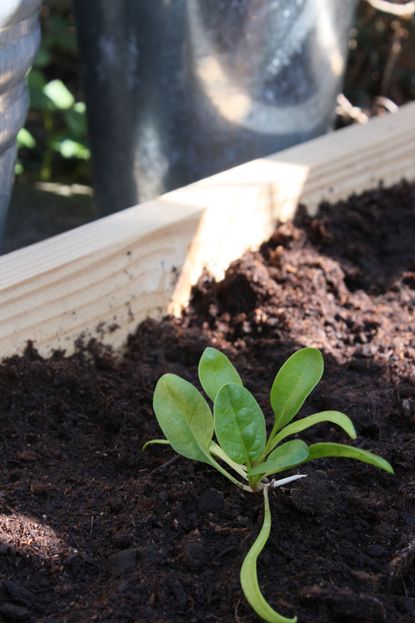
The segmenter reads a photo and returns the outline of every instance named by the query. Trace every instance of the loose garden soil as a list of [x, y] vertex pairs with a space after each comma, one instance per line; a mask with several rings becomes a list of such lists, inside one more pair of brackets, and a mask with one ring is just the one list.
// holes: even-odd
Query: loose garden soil
[[[408, 623], [415, 620], [415, 271], [415, 187], [404, 182], [391, 190], [377, 189], [334, 206], [322, 205], [318, 218], [309, 218], [302, 209], [293, 224], [282, 224], [258, 252], [248, 253], [230, 267], [222, 283], [205, 275], [194, 289], [191, 304], [180, 319], [144, 322], [130, 338], [122, 358], [94, 341], [67, 359], [61, 352], [44, 361], [29, 344], [25, 356], [8, 358], [0, 367], [1, 466], [0, 507], [0, 620], [52, 623], [92, 621], [107, 622], [227, 622], [253, 623], [258, 620], [245, 603], [239, 584], [240, 565], [262, 522], [262, 497], [240, 492], [208, 466], [180, 459], [166, 446], [139, 450], [146, 440], [160, 435], [151, 405], [155, 381], [168, 370], [197, 383], [197, 362], [206, 344], [226, 351], [270, 418], [267, 395], [276, 370], [290, 353], [306, 344], [318, 347], [324, 352], [326, 369], [323, 380], [306, 404], [303, 415], [332, 408], [350, 414], [358, 431], [357, 445], [380, 454], [394, 464], [395, 477], [367, 465], [344, 459], [317, 460], [304, 467], [308, 477], [271, 493], [273, 520], [271, 538], [259, 561], [259, 575], [264, 594], [274, 607], [288, 615], [297, 614], [301, 623]], [[339, 430], [324, 424], [303, 434], [304, 439], [347, 441]]]

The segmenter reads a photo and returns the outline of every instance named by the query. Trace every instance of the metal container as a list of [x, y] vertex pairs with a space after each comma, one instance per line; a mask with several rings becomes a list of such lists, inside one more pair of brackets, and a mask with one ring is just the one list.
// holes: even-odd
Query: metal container
[[332, 126], [336, 96], [340, 90], [349, 30], [354, 12], [356, 0], [211, 0], [117, 0], [74, 0], [84, 70], [97, 204], [102, 214], [121, 209], [245, 161], [268, 154], [326, 132]]
[[40, 30], [38, 16], [41, 0], [0, 0], [0, 7], [0, 244], [2, 239], [13, 182], [16, 153], [16, 137], [18, 132], [24, 124], [28, 107], [28, 98], [25, 77], [36, 53], [40, 40]]

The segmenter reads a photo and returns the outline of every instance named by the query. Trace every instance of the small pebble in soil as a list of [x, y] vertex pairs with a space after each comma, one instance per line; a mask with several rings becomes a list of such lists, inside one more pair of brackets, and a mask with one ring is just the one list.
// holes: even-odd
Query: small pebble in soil
[[140, 558], [143, 562], [157, 564], [162, 561], [163, 555], [159, 551], [154, 543], [149, 543], [139, 549]]
[[203, 513], [214, 512], [221, 512], [224, 507], [224, 495], [222, 492], [215, 489], [207, 489], [200, 494], [198, 501], [198, 511]]
[[63, 584], [56, 589], [59, 594], [62, 595], [69, 595], [73, 589], [73, 586], [71, 585], [72, 584], [67, 583]]
[[181, 556], [184, 565], [191, 571], [197, 571], [203, 567], [206, 561], [206, 556], [205, 549], [201, 541], [189, 541], [184, 544], [182, 549]]
[[111, 539], [114, 545], [121, 549], [125, 549], [131, 546], [133, 540], [133, 536], [129, 533], [122, 529], [112, 535]]
[[127, 549], [111, 554], [108, 559], [108, 567], [111, 574], [115, 576], [120, 576], [125, 574], [129, 572], [136, 566], [137, 558], [137, 549]]
[[17, 461], [24, 462], [32, 462], [37, 460], [38, 456], [33, 450], [29, 449], [24, 449], [22, 450], [17, 452], [15, 456]]
[[129, 586], [128, 582], [124, 580], [118, 585], [117, 590], [118, 593], [124, 593], [128, 591], [129, 590]]
[[402, 400], [402, 406], [403, 414], [408, 417], [410, 417], [414, 414], [415, 410], [415, 405], [414, 405], [412, 400], [407, 398]]
[[363, 344], [356, 347], [354, 352], [354, 356], [358, 358], [369, 358], [373, 357], [376, 353], [377, 349], [375, 345], [371, 344]]
[[109, 501], [109, 507], [112, 512], [117, 513], [120, 511], [123, 506], [123, 500], [119, 497], [113, 496]]
[[377, 544], [372, 544], [367, 547], [367, 552], [371, 557], [378, 558], [387, 557], [389, 553], [389, 550], [385, 547], [381, 545]]

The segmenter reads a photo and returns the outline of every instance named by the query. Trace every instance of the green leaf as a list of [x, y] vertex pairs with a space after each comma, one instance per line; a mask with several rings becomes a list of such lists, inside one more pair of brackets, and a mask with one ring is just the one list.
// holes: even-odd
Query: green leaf
[[249, 470], [249, 476], [256, 475], [266, 475], [266, 476], [278, 473], [297, 466], [307, 460], [309, 453], [309, 448], [306, 443], [301, 440], [293, 440], [285, 443], [275, 449], [264, 462]]
[[68, 20], [66, 16], [58, 15], [49, 15], [45, 25], [46, 26], [43, 38], [43, 46], [49, 49], [56, 48], [64, 52], [66, 57], [67, 55], [76, 56], [77, 54], [77, 44], [75, 30]]
[[24, 168], [21, 162], [17, 159], [15, 165], [15, 169], [14, 171], [16, 176], [20, 175], [24, 172]]
[[76, 158], [82, 160], [88, 160], [90, 157], [90, 152], [88, 148], [83, 144], [79, 142], [72, 140], [68, 138], [59, 138], [54, 140], [52, 144], [53, 149], [59, 153], [62, 157], [67, 158]]
[[34, 61], [33, 66], [38, 69], [42, 69], [44, 68], [51, 63], [51, 55], [49, 50], [48, 50], [42, 45], [38, 51], [38, 52]]
[[17, 135], [17, 144], [18, 148], [24, 147], [22, 148], [33, 149], [36, 145], [36, 141], [32, 134], [25, 128], [21, 128]]
[[299, 433], [317, 424], [327, 422], [335, 424], [344, 430], [352, 439], [356, 439], [356, 432], [353, 424], [350, 418], [346, 414], [336, 411], [324, 411], [309, 416], [294, 422], [286, 426], [277, 434], [273, 440], [272, 447], [275, 447], [282, 440], [288, 436]]
[[73, 107], [64, 111], [64, 118], [69, 129], [71, 133], [71, 138], [80, 140], [82, 142], [85, 140], [87, 132], [86, 111], [86, 106], [84, 102], [76, 102]]
[[153, 407], [159, 424], [166, 438], [176, 452], [187, 458], [211, 464], [208, 452], [213, 435], [213, 418], [207, 402], [200, 393], [192, 384], [176, 375], [172, 374], [165, 374], [158, 381], [155, 390], [153, 400]]
[[223, 385], [232, 383], [242, 385], [241, 379], [237, 371], [226, 355], [220, 351], [211, 347], [207, 347], [204, 351], [201, 357], [198, 368], [199, 379], [203, 388], [210, 399], [214, 401], [217, 393]]
[[268, 497], [268, 486], [263, 489], [264, 499], [264, 515], [263, 524], [261, 530], [245, 558], [241, 568], [240, 577], [241, 587], [248, 602], [257, 615], [264, 621], [271, 623], [296, 623], [297, 618], [287, 618], [281, 615], [272, 608], [265, 599], [262, 594], [259, 585], [257, 573], [257, 560], [265, 545], [270, 535], [271, 523], [271, 516]]
[[312, 348], [303, 348], [292, 354], [279, 370], [273, 383], [270, 395], [270, 399], [275, 418], [275, 423], [274, 432], [280, 430], [292, 420], [301, 408], [306, 399], [320, 380], [322, 376], [324, 368], [323, 358], [319, 350]]
[[348, 445], [335, 443], [323, 442], [321, 443], [313, 444], [309, 446], [309, 455], [306, 461], [310, 461], [318, 458], [335, 457], [348, 458], [358, 460], [362, 462], [370, 464], [393, 475], [394, 471], [390, 463], [381, 457], [368, 451]]
[[143, 451], [149, 447], [153, 445], [171, 445], [169, 441], [166, 439], [152, 439], [143, 444], [142, 448], [141, 448]]
[[209, 447], [209, 451], [212, 456], [222, 461], [232, 468], [236, 472], [246, 480], [247, 480], [247, 470], [244, 466], [233, 461], [219, 445], [213, 441], [212, 441]]
[[226, 384], [217, 393], [214, 405], [214, 424], [216, 436], [220, 445], [232, 460], [241, 464], [248, 464], [260, 457], [264, 450], [266, 438], [265, 419], [261, 409], [252, 394], [243, 386], [235, 384]]
[[37, 110], [44, 110], [48, 104], [48, 100], [43, 91], [46, 81], [42, 72], [33, 68], [28, 75], [27, 82], [28, 82], [30, 101], [30, 108]]
[[61, 80], [56, 79], [49, 82], [44, 86], [43, 91], [54, 107], [60, 110], [70, 109], [75, 103], [75, 98]]

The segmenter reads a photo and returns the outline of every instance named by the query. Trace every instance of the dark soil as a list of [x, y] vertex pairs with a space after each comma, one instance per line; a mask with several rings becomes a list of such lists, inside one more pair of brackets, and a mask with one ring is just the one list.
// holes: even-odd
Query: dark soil
[[[322, 348], [327, 366], [323, 380], [307, 403], [303, 414], [333, 408], [349, 413], [360, 435], [356, 444], [381, 454], [395, 465], [394, 477], [361, 463], [339, 459], [310, 463], [304, 468], [309, 477], [272, 493], [273, 526], [270, 541], [260, 559], [260, 582], [271, 605], [288, 615], [297, 613], [301, 623], [408, 623], [415, 620], [415, 337], [413, 331], [415, 303], [415, 188], [404, 183], [393, 189], [370, 192], [333, 207], [323, 205], [319, 218], [309, 219], [302, 210], [294, 224], [281, 225], [258, 253], [249, 253], [231, 266], [220, 284], [205, 276], [194, 290], [192, 303], [181, 318], [141, 324], [121, 359], [94, 343], [67, 359], [60, 353], [44, 361], [31, 346], [24, 357], [13, 357], [0, 366], [0, 408], [2, 439], [0, 505], [0, 621], [65, 622], [253, 622], [257, 620], [245, 603], [239, 584], [240, 565], [262, 521], [262, 497], [242, 493], [206, 465], [179, 459], [165, 446], [139, 451], [145, 441], [160, 434], [150, 405], [156, 378], [170, 370], [196, 382], [197, 361], [208, 343], [227, 351], [268, 415], [267, 393], [278, 366], [296, 349], [307, 344]], [[347, 441], [342, 434], [327, 424], [303, 434], [305, 439]]]

